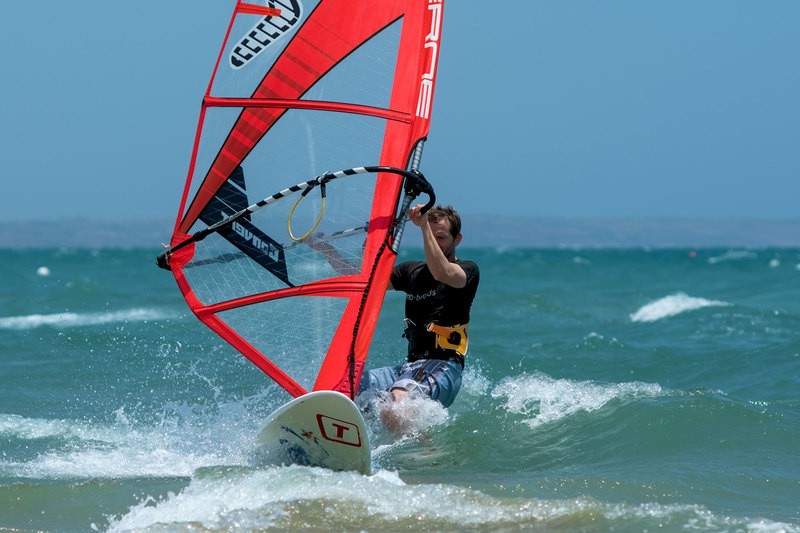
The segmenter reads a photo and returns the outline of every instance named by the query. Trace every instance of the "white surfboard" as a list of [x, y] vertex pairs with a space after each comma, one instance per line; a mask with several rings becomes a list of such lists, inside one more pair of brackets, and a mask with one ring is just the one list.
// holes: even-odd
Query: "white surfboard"
[[269, 417], [257, 439], [257, 454], [259, 459], [268, 464], [294, 464], [323, 467], [338, 471], [356, 471], [368, 476], [371, 471], [371, 457], [368, 437], [363, 418], [357, 407], [347, 396], [335, 391], [315, 391], [296, 398], [275, 411]]

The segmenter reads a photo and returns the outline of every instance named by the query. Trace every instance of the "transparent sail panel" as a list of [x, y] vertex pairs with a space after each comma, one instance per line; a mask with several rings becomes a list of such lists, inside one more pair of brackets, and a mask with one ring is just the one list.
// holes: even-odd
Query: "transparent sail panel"
[[353, 103], [388, 109], [398, 51], [401, 25], [398, 21], [374, 36], [332, 69], [303, 96], [303, 100], [314, 100]]
[[307, 390], [311, 390], [324, 357], [347, 304], [347, 299], [319, 297], [295, 297], [289, 299], [274, 301], [220, 313], [221, 318], [270, 360], [279, 361], [282, 369]]
[[[362, 255], [376, 181], [376, 174], [360, 174], [337, 179], [325, 184], [325, 206], [318, 186], [302, 198], [299, 192], [273, 202], [232, 227], [231, 231], [263, 252], [264, 257], [250, 257], [224, 233], [210, 235], [196, 245], [196, 253], [186, 269], [186, 276], [201, 301], [206, 304], [299, 285], [322, 279], [359, 273], [362, 268]], [[238, 204], [199, 220], [190, 232], [197, 232], [242, 208], [324, 173], [378, 162], [385, 120], [371, 117], [330, 112], [289, 110], [241, 163], [242, 186], [237, 186]], [[196, 176], [204, 175], [211, 162], [198, 159]], [[223, 120], [231, 118], [230, 110], [224, 109], [219, 115]], [[219, 142], [214, 134], [202, 142]], [[305, 168], [298, 171], [298, 161]], [[213, 203], [206, 210], [213, 211]]]
[[[277, 8], [284, 3], [284, 16], [277, 19], [253, 15], [241, 15], [236, 19], [222, 57], [211, 91], [211, 96], [244, 98], [255, 97], [268, 72], [280, 78], [295, 78], [289, 84], [270, 83], [271, 96], [352, 103], [377, 107], [388, 107], [400, 41], [401, 22], [397, 21], [366, 39], [361, 46], [329, 64], [322, 60], [315, 61], [314, 54], [320, 48], [320, 44], [336, 37], [329, 31], [317, 31], [305, 39], [297, 39], [295, 55], [304, 54], [303, 64], [322, 69], [319, 79], [305, 80], [303, 69], [294, 74], [293, 68], [297, 66], [297, 60], [273, 65], [297, 35], [306, 18], [318, 4], [312, 1], [294, 2], [275, 2]], [[335, 46], [322, 54], [335, 58]]]

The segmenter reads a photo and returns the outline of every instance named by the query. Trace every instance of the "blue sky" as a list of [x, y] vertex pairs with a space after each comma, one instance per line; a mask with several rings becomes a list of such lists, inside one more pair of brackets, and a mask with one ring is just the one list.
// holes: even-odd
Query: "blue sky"
[[[454, 204], [462, 213], [575, 217], [670, 216], [674, 217], [797, 219], [800, 194], [800, 2], [789, 0], [566, 1], [562, 0], [498, 2], [448, 0], [431, 134], [421, 166], [443, 202]], [[4, 73], [0, 87], [0, 133], [4, 200], [0, 221], [78, 217], [126, 219], [173, 218], [187, 170], [200, 102], [233, 5], [232, 1], [147, 0], [131, 3], [84, 0], [77, 2], [13, 2], [3, 6], [0, 34]]]

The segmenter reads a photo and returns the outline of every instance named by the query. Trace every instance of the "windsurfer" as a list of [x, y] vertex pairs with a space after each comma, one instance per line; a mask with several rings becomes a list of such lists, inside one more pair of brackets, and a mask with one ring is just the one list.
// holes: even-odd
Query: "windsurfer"
[[[460, 215], [451, 207], [436, 206], [425, 214], [421, 214], [422, 204], [409, 209], [409, 219], [421, 229], [425, 260], [405, 262], [394, 267], [388, 288], [406, 292], [405, 314], [407, 327], [404, 336], [408, 341], [408, 360], [400, 365], [373, 369], [364, 372], [360, 385], [360, 392], [372, 389], [388, 391], [393, 401], [398, 402], [407, 397], [422, 396], [436, 400], [446, 407], [452, 404], [460, 388], [467, 346], [467, 327], [471, 307], [479, 282], [479, 268], [475, 262], [457, 259], [456, 248], [462, 240]], [[384, 409], [382, 416], [387, 426], [402, 429], [402, 423], [393, 416], [391, 409]]]

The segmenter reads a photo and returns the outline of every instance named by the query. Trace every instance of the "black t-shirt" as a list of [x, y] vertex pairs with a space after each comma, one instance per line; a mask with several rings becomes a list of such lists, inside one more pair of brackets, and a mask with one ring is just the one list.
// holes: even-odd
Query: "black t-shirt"
[[463, 268], [467, 278], [466, 285], [462, 288], [455, 288], [436, 281], [424, 261], [412, 261], [399, 264], [394, 267], [391, 278], [392, 288], [407, 293], [405, 308], [406, 317], [409, 322], [405, 335], [409, 340], [408, 360], [413, 361], [426, 358], [443, 359], [454, 359], [457, 355], [454, 351], [437, 348], [435, 344], [435, 334], [426, 330], [427, 324], [432, 323], [442, 326], [466, 325], [470, 319], [470, 310], [479, 282], [479, 269], [477, 264], [471, 261], [459, 260], [454, 262]]

